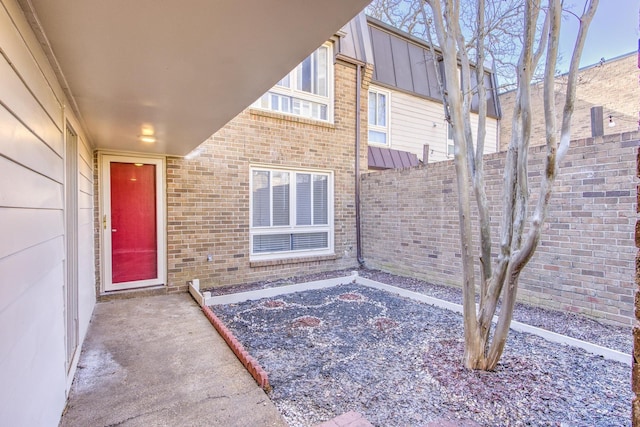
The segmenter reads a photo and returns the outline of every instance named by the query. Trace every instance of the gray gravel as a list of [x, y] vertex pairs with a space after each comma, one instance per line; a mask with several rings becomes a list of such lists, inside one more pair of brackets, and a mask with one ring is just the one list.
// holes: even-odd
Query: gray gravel
[[[581, 350], [548, 342], [538, 337], [511, 331], [503, 357], [495, 372], [467, 371], [460, 363], [464, 344], [461, 315], [353, 283], [319, 291], [311, 291], [244, 303], [214, 306], [213, 309], [269, 374], [272, 390], [269, 395], [291, 426], [312, 426], [352, 410], [361, 413], [376, 426], [420, 426], [449, 420], [466, 425], [499, 426], [619, 426], [630, 425], [630, 371], [629, 366], [591, 355]], [[427, 289], [429, 285], [393, 276], [397, 280], [390, 284]], [[533, 315], [546, 323], [554, 323], [563, 317], [546, 317]], [[371, 272], [370, 278], [388, 283], [379, 272]], [[263, 283], [234, 288], [244, 290], [267, 286]], [[270, 282], [270, 287], [285, 284]]]
[[[617, 326], [606, 324], [574, 314], [540, 308], [519, 303], [515, 307], [513, 319], [517, 321], [596, 344], [628, 354], [632, 353], [633, 344], [631, 327]], [[459, 288], [434, 284], [417, 279], [399, 276], [372, 269], [362, 268], [358, 270], [360, 276], [458, 304], [462, 304], [462, 294]], [[209, 289], [213, 295], [219, 295], [294, 284], [349, 275], [352, 270], [340, 270], [271, 281], [264, 281]]]

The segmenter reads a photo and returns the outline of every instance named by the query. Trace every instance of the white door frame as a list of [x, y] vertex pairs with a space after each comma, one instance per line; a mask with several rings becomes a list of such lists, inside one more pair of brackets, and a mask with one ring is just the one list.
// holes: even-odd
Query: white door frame
[[[166, 285], [166, 247], [165, 180], [165, 158], [130, 154], [115, 154], [99, 153], [101, 205], [100, 210], [100, 222], [99, 226], [101, 239], [101, 263], [102, 269], [101, 292], [107, 292], [145, 287]], [[156, 225], [157, 247], [157, 277], [150, 279], [112, 284], [112, 256], [111, 211], [110, 162], [151, 164], [156, 166]]]
[[79, 311], [78, 300], [79, 296], [78, 259], [78, 161], [79, 154], [77, 134], [69, 122], [65, 122], [65, 247], [65, 283], [64, 287], [65, 301], [65, 319], [66, 369], [67, 375], [71, 370], [79, 342]]

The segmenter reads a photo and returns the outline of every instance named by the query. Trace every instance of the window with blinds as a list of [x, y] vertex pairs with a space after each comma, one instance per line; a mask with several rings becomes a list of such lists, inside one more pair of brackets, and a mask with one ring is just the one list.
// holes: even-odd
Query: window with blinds
[[280, 258], [284, 256], [306, 256], [310, 254], [333, 253], [332, 173], [256, 168], [251, 168], [251, 220], [250, 235], [252, 259], [261, 259]]

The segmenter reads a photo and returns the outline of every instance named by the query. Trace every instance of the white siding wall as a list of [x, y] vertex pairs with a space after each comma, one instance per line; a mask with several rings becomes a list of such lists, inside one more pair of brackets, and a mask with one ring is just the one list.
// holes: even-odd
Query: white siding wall
[[[0, 342], [0, 419], [2, 425], [56, 425], [64, 407], [69, 379], [74, 372], [67, 373], [65, 363], [65, 328], [64, 305], [65, 267], [64, 132], [66, 120], [74, 121], [72, 117], [65, 117], [64, 108], [65, 100], [54, 74], [15, 0], [0, 0]], [[74, 125], [78, 134], [79, 172], [79, 269], [80, 341], [84, 336], [95, 301], [93, 265], [92, 195], [93, 189], [91, 150], [81, 132], [80, 126]]]
[[[390, 148], [414, 153], [423, 161], [423, 144], [429, 144], [430, 151], [429, 162], [446, 160], [447, 128], [442, 104], [402, 92], [392, 90], [390, 108]], [[487, 131], [484, 154], [496, 152], [497, 144], [497, 120], [488, 117], [486, 131]], [[477, 127], [477, 115], [472, 115], [472, 125], [475, 131]]]

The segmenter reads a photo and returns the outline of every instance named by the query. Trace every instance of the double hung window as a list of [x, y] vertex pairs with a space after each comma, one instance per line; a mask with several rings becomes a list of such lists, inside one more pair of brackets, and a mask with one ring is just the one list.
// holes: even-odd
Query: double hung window
[[389, 119], [388, 108], [389, 92], [378, 90], [373, 88], [369, 90], [368, 105], [368, 139], [369, 143], [374, 143], [388, 145], [389, 143]]
[[255, 167], [251, 169], [251, 221], [250, 234], [251, 260], [327, 254], [333, 253], [333, 178], [331, 173], [326, 172], [285, 170]]
[[331, 55], [332, 49], [331, 44], [327, 43], [319, 48], [282, 79], [268, 92], [261, 97], [253, 106], [260, 108], [323, 121], [332, 121], [333, 88]]
[[454, 149], [454, 142], [453, 127], [451, 123], [447, 123], [447, 150], [446, 152], [447, 158], [453, 157], [455, 152]]

